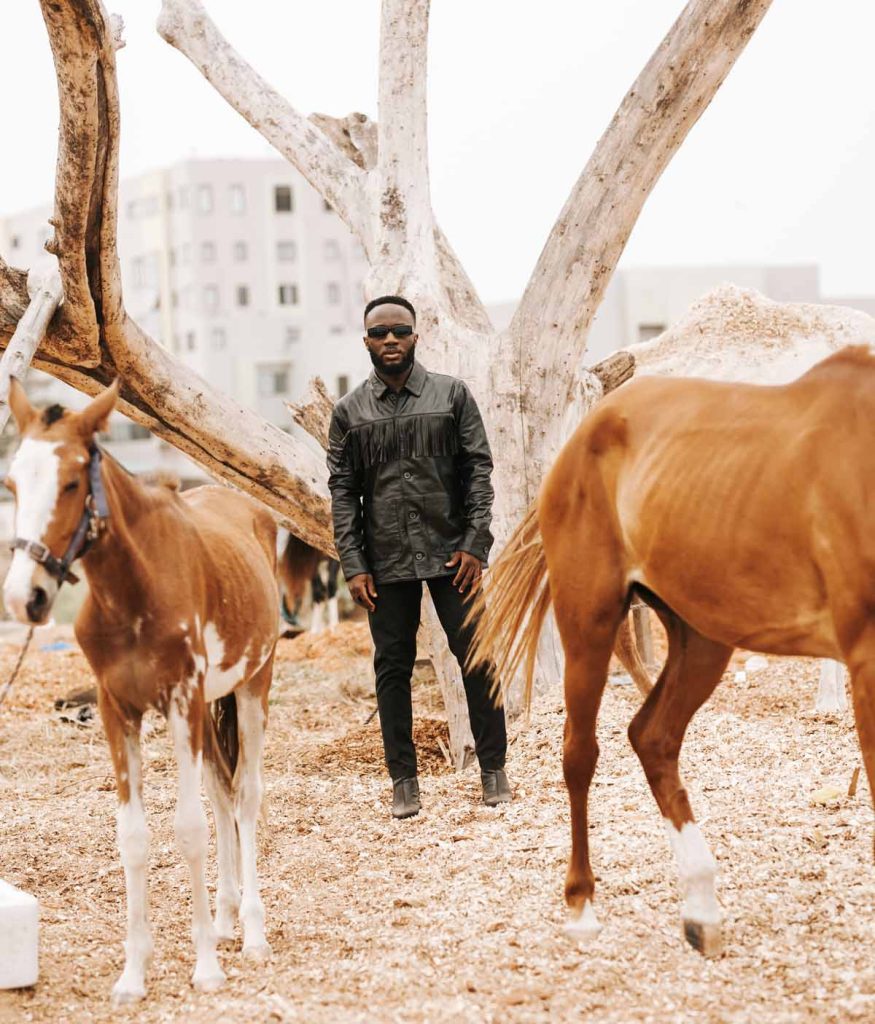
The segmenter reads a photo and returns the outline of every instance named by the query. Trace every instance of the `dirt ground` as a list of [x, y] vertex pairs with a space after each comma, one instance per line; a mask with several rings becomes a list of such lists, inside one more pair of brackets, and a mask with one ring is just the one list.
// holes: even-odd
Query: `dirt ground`
[[[0, 1020], [52, 1022], [413, 1022], [418, 1021], [769, 1022], [875, 1020], [875, 908], [872, 897], [873, 813], [864, 778], [855, 797], [844, 796], [860, 757], [850, 714], [827, 720], [813, 714], [818, 666], [803, 660], [770, 660], [769, 667], [738, 684], [732, 671], [690, 728], [683, 762], [696, 813], [720, 866], [719, 895], [726, 913], [726, 950], [721, 960], [705, 961], [681, 940], [676, 875], [661, 820], [624, 732], [635, 705], [634, 689], [615, 681], [607, 687], [600, 722], [601, 755], [591, 800], [598, 911], [606, 927], [595, 945], [580, 948], [562, 936], [562, 884], [569, 844], [568, 813], [559, 762], [563, 715], [559, 690], [539, 697], [529, 724], [514, 722], [508, 767], [516, 802], [495, 811], [481, 806], [476, 768], [458, 776], [448, 770], [436, 741], [442, 730], [434, 688], [422, 673], [416, 690], [424, 813], [406, 822], [391, 821], [377, 721], [363, 724], [372, 708], [359, 626], [332, 641], [281, 641], [267, 746], [268, 824], [261, 829], [261, 872], [273, 961], [267, 968], [243, 965], [239, 944], [220, 953], [230, 981], [219, 994], [193, 993], [188, 876], [172, 837], [175, 771], [163, 723], [153, 717], [145, 744], [145, 799], [151, 830], [150, 903], [156, 948], [147, 1001], [131, 1010], [111, 1011], [108, 993], [123, 964], [124, 885], [115, 845], [113, 780], [101, 728], [60, 722], [52, 699], [90, 680], [76, 649], [39, 650], [59, 637], [38, 634], [21, 676], [0, 714], [0, 877], [38, 896], [41, 906], [41, 979], [34, 989], [0, 993]], [[18, 649], [0, 645], [0, 680], [5, 679]], [[812, 797], [829, 783], [842, 795], [822, 806]]]

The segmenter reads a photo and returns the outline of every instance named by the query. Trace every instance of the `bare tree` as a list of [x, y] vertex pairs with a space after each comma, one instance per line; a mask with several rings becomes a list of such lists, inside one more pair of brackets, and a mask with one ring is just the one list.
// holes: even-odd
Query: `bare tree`
[[[426, 364], [466, 379], [478, 398], [497, 454], [495, 525], [499, 543], [534, 497], [541, 475], [572, 423], [601, 392], [598, 379], [582, 367], [588, 328], [639, 212], [659, 176], [713, 96], [770, 5], [771, 0], [690, 0], [627, 94], [577, 182], [549, 236], [509, 329], [496, 333], [471, 282], [435, 220], [430, 200], [426, 100], [428, 0], [383, 0], [378, 125], [361, 115], [304, 117], [261, 78], [224, 39], [198, 0], [164, 0], [158, 30], [331, 204], [363, 246], [370, 265], [367, 291], [404, 293], [417, 305]], [[54, 238], [49, 245], [60, 261], [65, 299], [36, 357], [36, 365], [90, 393], [120, 373], [126, 412], [215, 472], [258, 497], [280, 513], [295, 532], [324, 551], [330, 550], [323, 468], [304, 447], [212, 389], [145, 335], [124, 310], [116, 245], [119, 112], [115, 67], [119, 30], [97, 0], [40, 0], [51, 42], [59, 85], [61, 113]], [[0, 264], [0, 340], [7, 340], [27, 304], [25, 274]], [[441, 671], [451, 721], [453, 755], [461, 763], [466, 742], [460, 685], [448, 666]]]

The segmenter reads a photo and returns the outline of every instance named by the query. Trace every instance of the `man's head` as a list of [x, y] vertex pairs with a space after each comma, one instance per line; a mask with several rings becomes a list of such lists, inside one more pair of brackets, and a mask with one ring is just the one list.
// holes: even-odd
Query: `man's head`
[[364, 311], [365, 344], [375, 369], [383, 376], [395, 377], [404, 375], [413, 364], [418, 336], [415, 331], [416, 315], [412, 304], [398, 296], [383, 296], [369, 302]]

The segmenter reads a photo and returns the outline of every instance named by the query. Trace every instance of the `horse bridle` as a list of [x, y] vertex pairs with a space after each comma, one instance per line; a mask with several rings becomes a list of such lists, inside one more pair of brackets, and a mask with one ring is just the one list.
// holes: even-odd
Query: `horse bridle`
[[16, 537], [10, 545], [12, 550], [22, 550], [45, 569], [60, 584], [66, 581], [76, 584], [79, 578], [70, 569], [71, 564], [86, 553], [99, 538], [109, 517], [109, 512], [101, 474], [102, 451], [95, 444], [91, 449], [88, 469], [89, 489], [80, 521], [62, 558], [52, 555], [47, 546], [40, 542]]

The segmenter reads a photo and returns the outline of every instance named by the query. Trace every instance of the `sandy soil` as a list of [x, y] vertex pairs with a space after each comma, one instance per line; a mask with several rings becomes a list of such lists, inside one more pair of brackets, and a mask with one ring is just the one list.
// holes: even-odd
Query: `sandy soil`
[[[596, 944], [580, 949], [562, 936], [562, 883], [569, 843], [568, 815], [559, 762], [563, 716], [559, 692], [540, 696], [529, 725], [513, 724], [509, 767], [517, 800], [496, 812], [481, 806], [477, 770], [451, 774], [436, 743], [441, 730], [433, 686], [423, 676], [417, 689], [424, 814], [404, 823], [389, 819], [377, 720], [363, 724], [371, 709], [365, 661], [350, 634], [302, 654], [301, 641], [283, 641], [272, 701], [266, 772], [269, 823], [261, 833], [261, 867], [273, 961], [266, 969], [242, 964], [238, 944], [221, 952], [229, 985], [210, 997], [190, 990], [189, 885], [172, 837], [175, 773], [164, 726], [155, 718], [146, 745], [146, 805], [152, 830], [150, 893], [156, 952], [147, 1001], [131, 1011], [111, 1011], [108, 996], [123, 963], [124, 889], [114, 838], [114, 791], [101, 727], [79, 727], [58, 721], [51, 700], [89, 680], [79, 651], [34, 651], [0, 716], [0, 876], [40, 897], [42, 912], [41, 980], [33, 990], [0, 993], [0, 1020], [86, 1022], [407, 1021], [820, 1021], [875, 1020], [875, 909], [872, 898], [873, 817], [867, 785], [822, 807], [811, 796], [827, 783], [845, 792], [860, 757], [850, 715], [826, 721], [812, 714], [818, 668], [805, 660], [774, 661], [743, 686], [728, 678], [690, 728], [683, 761], [695, 808], [720, 867], [719, 894], [727, 915], [725, 955], [706, 962], [680, 938], [676, 876], [661, 821], [624, 733], [636, 700], [632, 686], [609, 684], [600, 721], [601, 758], [592, 793], [592, 839], [604, 931]], [[0, 680], [16, 656], [14, 645], [0, 646]]]

